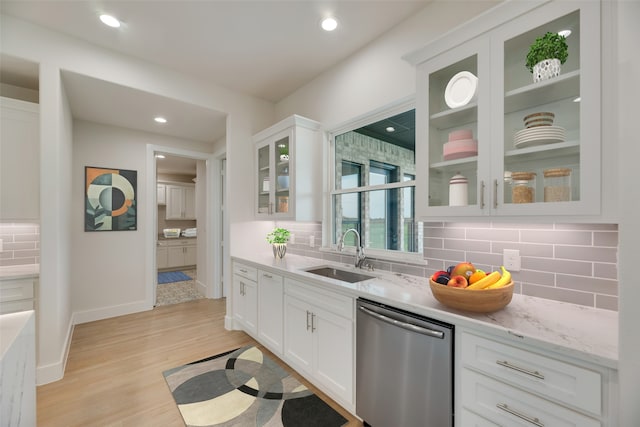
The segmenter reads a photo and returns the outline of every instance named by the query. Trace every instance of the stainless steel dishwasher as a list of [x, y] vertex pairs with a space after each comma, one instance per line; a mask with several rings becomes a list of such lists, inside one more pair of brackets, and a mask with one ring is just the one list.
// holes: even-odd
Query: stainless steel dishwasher
[[356, 414], [372, 427], [453, 427], [453, 340], [454, 326], [371, 301], [359, 299], [357, 303], [356, 364]]

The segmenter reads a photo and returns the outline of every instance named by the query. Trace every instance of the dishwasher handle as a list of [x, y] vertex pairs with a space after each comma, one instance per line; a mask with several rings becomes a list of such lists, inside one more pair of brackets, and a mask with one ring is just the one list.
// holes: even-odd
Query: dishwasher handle
[[424, 335], [441, 339], [445, 338], [444, 337], [444, 332], [434, 330], [422, 327], [409, 323], [400, 321], [384, 315], [378, 313], [368, 309], [363, 306], [359, 306], [359, 309], [366, 314], [378, 319], [384, 322], [404, 329], [409, 331], [418, 333]]

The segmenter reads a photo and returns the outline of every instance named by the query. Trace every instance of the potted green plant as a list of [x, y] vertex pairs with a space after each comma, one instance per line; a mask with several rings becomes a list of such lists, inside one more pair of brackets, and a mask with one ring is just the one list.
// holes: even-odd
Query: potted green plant
[[545, 35], [538, 37], [530, 47], [529, 51], [526, 57], [526, 66], [533, 75], [534, 83], [551, 78], [556, 77], [560, 74], [560, 66], [566, 62], [568, 55], [568, 47], [565, 37], [556, 33], [548, 32]]
[[266, 239], [268, 243], [272, 244], [273, 253], [275, 258], [283, 258], [286, 253], [286, 244], [290, 237], [290, 233], [287, 229], [281, 228], [275, 228], [267, 234]]
[[280, 144], [278, 145], [280, 158], [281, 161], [285, 161], [289, 160], [289, 153], [288, 146], [285, 144]]

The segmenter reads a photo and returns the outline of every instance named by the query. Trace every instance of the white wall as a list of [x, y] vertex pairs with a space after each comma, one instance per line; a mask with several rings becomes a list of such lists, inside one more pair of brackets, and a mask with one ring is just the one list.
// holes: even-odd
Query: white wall
[[41, 122], [40, 135], [41, 164], [40, 183], [40, 238], [41, 246], [39, 291], [37, 296], [38, 348], [38, 363], [37, 382], [41, 384], [61, 378], [72, 328], [70, 298], [71, 270], [71, 191], [72, 129], [70, 109], [61, 84], [59, 67], [49, 64], [40, 64], [40, 118]]
[[277, 117], [281, 119], [293, 114], [298, 114], [318, 121], [330, 129], [336, 125], [406, 97], [415, 95], [416, 79], [415, 68], [402, 59], [403, 55], [422, 47], [457, 26], [471, 19], [500, 1], [436, 1], [346, 60], [334, 67], [283, 100], [276, 105]]
[[[42, 208], [41, 286], [39, 322], [45, 329], [39, 336], [39, 383], [52, 381], [62, 376], [67, 346], [71, 333], [71, 311], [81, 310], [78, 319], [99, 313], [108, 314], [114, 305], [131, 309], [140, 307], [141, 285], [135, 285], [124, 293], [113, 292], [113, 284], [94, 276], [71, 255], [72, 236], [74, 254], [87, 254], [95, 248], [86, 236], [78, 236], [82, 222], [72, 221], [72, 217], [82, 210], [82, 203], [77, 204], [77, 181], [72, 184], [71, 113], [63, 97], [60, 70], [68, 71], [225, 113], [228, 117], [226, 134], [228, 191], [232, 183], [243, 191], [234, 191], [239, 196], [228, 202], [228, 217], [232, 223], [252, 219], [251, 181], [247, 172], [247, 159], [252, 159], [251, 135], [272, 123], [275, 113], [271, 103], [246, 96], [203, 80], [190, 77], [129, 56], [123, 55], [6, 15], [0, 15], [0, 37], [3, 53], [39, 64], [41, 72], [40, 86], [42, 158], [41, 204]], [[81, 152], [87, 161], [98, 158], [97, 153], [103, 153], [116, 168], [134, 164], [143, 173], [145, 166], [127, 158], [127, 152], [115, 151], [104, 154], [105, 147], [95, 147], [96, 153], [86, 150]], [[108, 268], [131, 267], [130, 263], [116, 250], [107, 257]], [[135, 242], [130, 242], [134, 247], [142, 248], [144, 224], [144, 216], [140, 216]], [[139, 194], [145, 198], [144, 175], [139, 175]], [[104, 236], [109, 248], [119, 247], [114, 237]], [[138, 280], [153, 280], [140, 275], [137, 269], [131, 275]], [[230, 238], [225, 249], [227, 267], [229, 262]], [[143, 248], [145, 258], [150, 259], [149, 248]], [[71, 269], [75, 286], [71, 287]], [[123, 286], [115, 285], [115, 289], [122, 290]], [[71, 307], [71, 300], [79, 307]], [[75, 206], [70, 201], [73, 193]]]
[[619, 426], [640, 426], [640, 406], [637, 401], [640, 394], [640, 334], [637, 329], [640, 324], [640, 313], [637, 308], [640, 303], [640, 287], [638, 281], [638, 242], [640, 242], [640, 225], [638, 221], [638, 212], [640, 212], [640, 193], [637, 186], [637, 181], [633, 177], [636, 173], [640, 150], [636, 131], [639, 109], [640, 89], [637, 82], [640, 71], [637, 42], [640, 38], [640, 2], [623, 0], [618, 2], [616, 35], [618, 41], [617, 60], [618, 78], [616, 84], [618, 99], [616, 111], [617, 117], [617, 137], [620, 142], [619, 194], [624, 196], [619, 204], [621, 222], [619, 230], [619, 359], [620, 387], [619, 391], [620, 413]]
[[[145, 309], [145, 293], [147, 286], [145, 278], [145, 252], [152, 249], [146, 247], [145, 235], [150, 227], [155, 231], [155, 224], [146, 224], [146, 210], [152, 208], [148, 202], [151, 198], [150, 192], [156, 189], [146, 189], [147, 175], [146, 167], [147, 143], [191, 150], [206, 153], [210, 146], [204, 143], [174, 138], [138, 131], [83, 121], [74, 121], [73, 134], [73, 171], [71, 212], [73, 226], [72, 233], [72, 304], [76, 324], [138, 311]], [[102, 232], [84, 232], [84, 170], [85, 166], [137, 170], [137, 190], [138, 226], [136, 231]]]

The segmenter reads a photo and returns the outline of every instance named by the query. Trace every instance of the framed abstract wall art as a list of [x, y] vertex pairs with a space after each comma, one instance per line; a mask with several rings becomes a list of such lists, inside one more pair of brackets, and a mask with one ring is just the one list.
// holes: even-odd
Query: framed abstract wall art
[[137, 171], [118, 169], [111, 169], [86, 166], [85, 171], [85, 231], [114, 231], [137, 230]]

